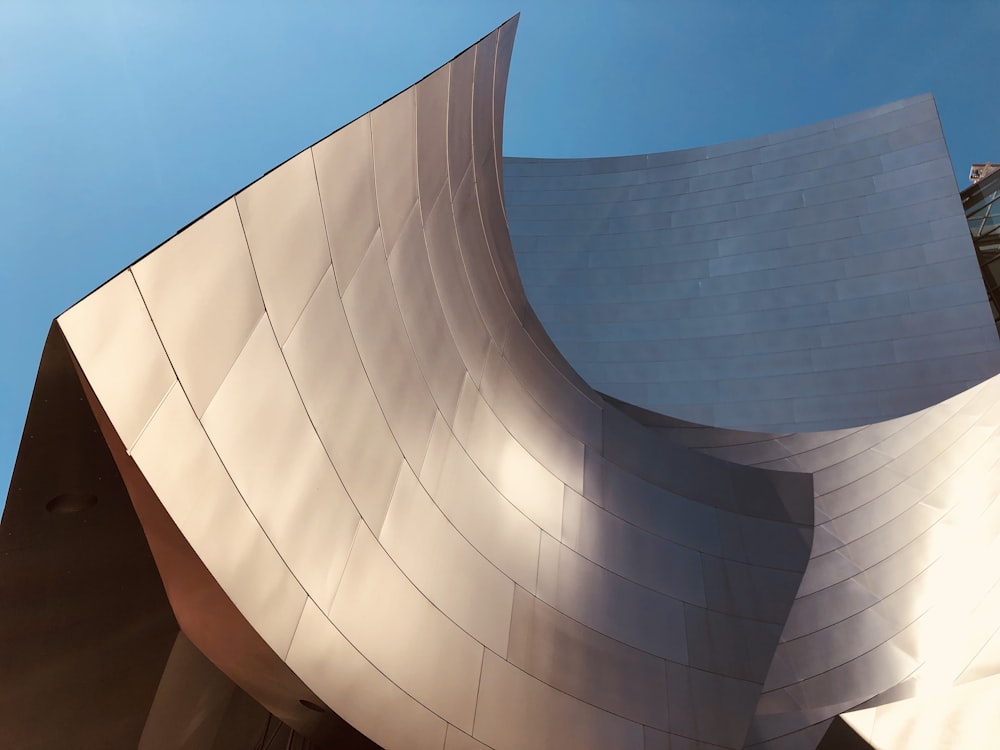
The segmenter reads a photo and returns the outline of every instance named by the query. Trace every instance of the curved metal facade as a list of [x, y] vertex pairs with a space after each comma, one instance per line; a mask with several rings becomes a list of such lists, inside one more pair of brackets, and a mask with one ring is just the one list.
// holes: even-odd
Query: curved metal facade
[[[511, 21], [423, 80], [275, 169], [192, 224], [56, 319], [40, 376], [3, 525], [15, 543], [49, 550], [40, 500], [94, 480], [96, 466], [53, 451], [57, 437], [42, 416], [49, 388], [88, 408], [77, 442], [109, 453], [145, 538], [177, 628], [228, 679], [317, 746], [455, 749], [815, 747], [833, 716], [875, 700], [918, 695], [938, 632], [912, 623], [936, 605], [956, 567], [941, 562], [956, 545], [951, 521], [978, 518], [983, 539], [991, 524], [994, 381], [916, 415], [854, 431], [774, 437], [687, 426], [602, 397], [563, 360], [525, 298], [509, 241], [501, 171], [503, 101], [516, 21]], [[142, 668], [156, 695], [106, 706], [107, 718], [139, 710], [115, 741], [171, 748], [195, 720], [164, 697], [181, 658], [194, 659], [183, 640], [159, 675], [156, 660]], [[25, 740], [37, 715], [0, 715], [9, 737]], [[107, 739], [78, 734], [78, 746], [107, 746]], [[79, 542], [73, 553], [100, 557], [102, 549]], [[942, 241], [942, 253], [958, 253], [958, 241]], [[950, 232], [949, 216], [926, 220]], [[79, 647], [109, 649], [97, 636]], [[997, 623], [993, 611], [968, 622]], [[42, 684], [25, 701], [44, 701]]]
[[928, 94], [819, 124], [748, 140], [681, 151], [628, 157], [568, 160], [504, 159], [506, 198], [512, 239], [530, 302], [550, 336], [581, 375], [597, 390], [659, 412], [701, 423], [741, 429], [786, 432], [833, 429], [897, 417], [948, 398], [1000, 371], [1000, 350], [934, 101]]

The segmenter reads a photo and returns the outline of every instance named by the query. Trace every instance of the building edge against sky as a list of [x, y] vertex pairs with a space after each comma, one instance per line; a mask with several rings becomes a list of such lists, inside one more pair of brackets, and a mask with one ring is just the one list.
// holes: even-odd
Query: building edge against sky
[[[839, 270], [858, 257], [856, 278], [877, 279], [853, 296], [834, 280], [825, 316], [859, 307], [842, 332], [904, 325], [905, 313], [876, 314], [897, 285], [931, 311], [965, 305], [970, 241], [957, 192], [936, 171], [941, 128], [925, 98], [712, 153], [640, 156], [639, 168], [585, 169], [562, 187], [550, 161], [528, 179], [557, 182], [528, 192], [502, 164], [502, 114], [516, 18], [416, 84], [246, 187], [57, 318], [47, 342], [3, 521], [0, 593], [12, 615], [0, 619], [6, 673], [20, 676], [0, 688], [1, 725], [13, 747], [81, 746], [235, 747], [279, 720], [316, 746], [446, 747], [813, 748], [840, 713], [971, 684], [990, 687], [997, 662], [995, 456], [997, 379], [966, 390], [940, 377], [936, 397], [899, 387], [896, 417], [844, 430], [776, 436], [696, 426], [603, 397], [564, 360], [524, 295], [507, 228], [516, 207], [554, 205], [544, 236], [631, 236], [688, 227], [691, 280], [735, 276], [742, 286], [705, 304], [761, 299], [754, 318], [782, 342], [799, 307], [783, 295], [797, 282], [769, 283], [809, 232], [846, 228], [819, 241]], [[917, 217], [942, 239], [920, 245], [923, 265], [900, 268], [901, 247], [881, 248]], [[705, 314], [671, 286], [683, 272], [672, 266], [656, 284], [657, 302], [679, 299], [678, 321]], [[713, 276], [706, 242], [738, 259], [739, 237], [753, 243], [745, 268]], [[626, 288], [623, 299], [590, 302], [600, 315], [649, 315]], [[971, 352], [986, 363], [997, 349], [981, 278], [970, 326], [990, 325], [994, 344]], [[572, 216], [585, 180], [608, 181], [594, 207]], [[638, 263], [608, 263], [608, 273], [652, 277], [654, 264], [640, 252]], [[565, 202], [502, 201], [508, 195], [570, 190]], [[831, 366], [801, 377], [836, 385]], [[582, 301], [554, 298], [550, 315]], [[927, 168], [911, 150], [928, 142]]]

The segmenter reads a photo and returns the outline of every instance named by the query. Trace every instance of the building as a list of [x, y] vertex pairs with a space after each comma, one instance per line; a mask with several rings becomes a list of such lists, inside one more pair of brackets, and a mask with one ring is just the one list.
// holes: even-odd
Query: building
[[[237, 748], [254, 746], [432, 748], [795, 748], [935, 745], [975, 747], [994, 728], [1000, 617], [995, 466], [1000, 349], [932, 101], [924, 96], [807, 129], [702, 151], [575, 163], [502, 160], [503, 102], [516, 18], [418, 83], [296, 156], [219, 205], [55, 319], [46, 344], [2, 523], [0, 741], [11, 747]], [[739, 336], [738, 363], [713, 375], [707, 364], [685, 381], [644, 368], [639, 349], [624, 347], [624, 360], [683, 405], [722, 404], [701, 421], [606, 386], [582, 365], [611, 368], [613, 347], [652, 311], [636, 293], [640, 281], [664, 300], [687, 299], [671, 319], [690, 333], [671, 337], [659, 307], [662, 352], [684, 351], [683, 363], [726, 358], [677, 341]], [[782, 393], [763, 393], [783, 361], [758, 348], [767, 342], [804, 351], [811, 366], [783, 383], [841, 404], [830, 414], [781, 406]], [[797, 317], [813, 298], [826, 310], [818, 342], [798, 341]], [[823, 266], [806, 252], [835, 254], [820, 285], [782, 274], [796, 252], [810, 280]], [[669, 243], [691, 256], [653, 258], [648, 232], [677, 231]], [[622, 254], [593, 275], [597, 238], [613, 235]], [[678, 296], [724, 276], [739, 286], [695, 298]], [[543, 280], [546, 251], [576, 280]], [[830, 357], [840, 353], [861, 372], [843, 381]], [[771, 405], [747, 433], [755, 391]], [[579, 319], [593, 325], [577, 350], [569, 346]], [[563, 240], [586, 254], [552, 252]]]

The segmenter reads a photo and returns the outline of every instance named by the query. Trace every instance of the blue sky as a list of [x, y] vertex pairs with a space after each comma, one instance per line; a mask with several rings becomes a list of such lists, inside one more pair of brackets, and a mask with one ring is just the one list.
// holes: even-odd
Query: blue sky
[[995, 0], [832, 0], [824, 2], [713, 0], [640, 1], [532, 0], [523, 3], [458, 0], [275, 3], [112, 0], [3, 0], [0, 7], [0, 421], [0, 487], [7, 488], [45, 335], [52, 318], [182, 226], [278, 163], [419, 79], [518, 11], [522, 13], [508, 88], [505, 153], [523, 156], [595, 156], [670, 150], [742, 138], [813, 122], [928, 91], [935, 94], [960, 188], [973, 161], [1000, 160], [999, 47], [1000, 3]]

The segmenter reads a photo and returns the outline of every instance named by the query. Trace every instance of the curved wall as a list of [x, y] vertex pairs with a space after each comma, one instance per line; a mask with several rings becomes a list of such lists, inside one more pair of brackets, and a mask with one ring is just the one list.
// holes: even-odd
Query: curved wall
[[[58, 318], [136, 504], [178, 621], [193, 643], [275, 714], [309, 734], [300, 700], [319, 701], [384, 748], [635, 748], [684, 745], [737, 748], [743, 744], [777, 639], [808, 556], [812, 523], [810, 477], [739, 466], [671, 444], [607, 404], [562, 362], [527, 305], [513, 264], [500, 193], [499, 157], [504, 85], [516, 22], [508, 23], [435, 73], [274, 170], [190, 226]], [[232, 602], [224, 630], [201, 613]]]
[[[1000, 669], [996, 465], [1000, 377], [894, 421], [822, 433], [754, 434], [685, 423], [601, 396], [561, 357], [524, 295], [506, 228], [500, 167], [504, 91], [515, 19], [420, 82], [283, 164], [196, 221], [57, 318], [43, 373], [66, 348], [97, 425], [81, 437], [111, 451], [150, 547], [175, 619], [190, 641], [258, 702], [320, 746], [457, 749], [480, 748], [813, 749], [837, 714], [853, 710], [858, 727], [881, 705], [975, 682]], [[575, 296], [604, 277], [607, 295], [677, 290], [686, 267], [719, 314], [682, 317], [681, 351], [707, 321], [741, 325], [723, 304], [777, 304], [742, 317], [747, 330], [769, 321], [770, 329], [732, 339], [703, 330], [706, 349], [745, 340], [744, 356], [729, 359], [731, 378], [765, 388], [770, 359], [752, 348], [766, 340], [791, 352], [797, 336], [853, 331], [861, 339], [831, 347], [803, 345], [810, 363], [823, 352], [859, 357], [889, 342], [893, 365], [814, 370], [797, 377], [824, 386], [850, 419], [874, 422], [883, 408], [904, 410], [992, 364], [996, 348], [959, 335], [983, 311], [966, 276], [971, 245], [958, 239], [941, 170], [939, 125], [930, 99], [922, 98], [758, 142], [633, 159], [544, 164], [539, 169], [592, 169], [573, 184], [609, 181], [622, 196], [676, 182], [668, 202], [718, 201], [624, 220], [624, 225], [667, 220], [670, 230], [733, 232], [708, 242], [717, 255], [631, 267], [627, 255], [603, 277], [584, 263], [564, 293]], [[822, 308], [859, 316], [841, 324], [791, 324], [808, 305], [786, 304], [826, 288], [842, 295]], [[812, 244], [845, 279], [805, 284], [827, 261], [801, 261], [799, 237], [838, 233]], [[6, 509], [37, 514], [39, 493], [26, 470]], [[25, 431], [35, 460], [61, 445], [41, 422]], [[600, 312], [609, 305], [562, 300], [542, 311]], [[804, 205], [768, 213], [754, 189]], [[80, 489], [46, 475], [42, 498]], [[778, 244], [758, 252], [736, 252], [749, 236]], [[951, 340], [974, 344], [969, 356], [944, 357]], [[632, 204], [600, 195], [600, 210], [624, 211]], [[708, 390], [726, 381], [709, 367], [699, 375]], [[619, 306], [625, 318], [647, 308], [638, 297]], [[858, 391], [890, 372], [904, 380]], [[741, 291], [723, 294], [713, 282], [729, 278]], [[693, 220], [729, 212], [733, 218], [711, 225]], [[508, 169], [508, 198], [525, 189], [521, 185]], [[902, 344], [865, 338], [907, 332]], [[940, 329], [906, 327], [941, 318]], [[711, 273], [760, 262], [761, 269]], [[764, 411], [780, 406], [761, 391]]]
[[[879, 747], [908, 748], [933, 741], [942, 747], [979, 747], [993, 742], [983, 732], [990, 726], [999, 695], [996, 675], [1000, 670], [1000, 470], [997, 460], [1000, 443], [1000, 376], [912, 415], [855, 429], [819, 433], [774, 436], [679, 425], [655, 415], [637, 415], [670, 439], [732, 462], [812, 474], [814, 481], [816, 525], [809, 562], [784, 627], [748, 739], [748, 747], [785, 748], [812, 747], [832, 717], [858, 707], [869, 709], [902, 700], [901, 706], [882, 713], [900, 718], [881, 726]], [[922, 706], [919, 719], [905, 706]], [[911, 732], [919, 724], [923, 738]]]
[[947, 398], [1000, 371], [1000, 349], [933, 98], [925, 95], [815, 125], [728, 144], [632, 157], [559, 160], [504, 158], [505, 192], [511, 235], [527, 294], [546, 330], [580, 375], [598, 390], [655, 411], [704, 424], [777, 432], [832, 429], [901, 416]]

